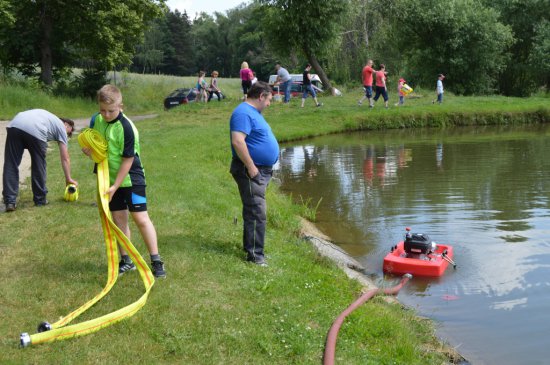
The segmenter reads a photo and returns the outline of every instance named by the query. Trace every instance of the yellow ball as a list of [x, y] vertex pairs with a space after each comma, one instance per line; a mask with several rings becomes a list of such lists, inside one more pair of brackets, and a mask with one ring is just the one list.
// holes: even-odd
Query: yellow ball
[[78, 200], [78, 188], [73, 184], [68, 184], [66, 187], [64, 195], [64, 200], [70, 202]]

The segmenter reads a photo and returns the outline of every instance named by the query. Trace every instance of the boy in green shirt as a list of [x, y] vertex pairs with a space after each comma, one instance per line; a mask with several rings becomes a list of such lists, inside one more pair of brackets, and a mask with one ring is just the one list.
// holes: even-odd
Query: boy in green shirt
[[[130, 213], [141, 234], [150, 254], [153, 275], [158, 278], [166, 278], [166, 273], [158, 251], [157, 234], [154, 226], [147, 212], [145, 175], [140, 158], [139, 134], [134, 124], [122, 113], [122, 94], [116, 86], [108, 84], [102, 87], [98, 92], [99, 113], [92, 118], [91, 127], [101, 133], [108, 143], [107, 151], [109, 168], [110, 186], [106, 192], [100, 192], [109, 195], [109, 207], [114, 222], [128, 238], [130, 238], [129, 217]], [[119, 244], [121, 259], [119, 266], [119, 275], [137, 268], [124, 250]], [[90, 155], [90, 151], [87, 147], [82, 149], [85, 154]]]

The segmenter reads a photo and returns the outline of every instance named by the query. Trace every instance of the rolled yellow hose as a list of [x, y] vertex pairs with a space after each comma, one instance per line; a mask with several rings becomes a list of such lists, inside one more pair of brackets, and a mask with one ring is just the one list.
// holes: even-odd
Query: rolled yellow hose
[[65, 189], [64, 196], [64, 200], [70, 202], [72, 202], [78, 200], [78, 197], [79, 195], [77, 186], [73, 184], [68, 184]]
[[78, 142], [83, 149], [85, 147], [91, 149], [91, 156], [92, 160], [96, 163], [100, 163], [107, 158], [107, 142], [101, 134], [97, 131], [90, 128], [86, 128], [80, 132], [78, 136]]

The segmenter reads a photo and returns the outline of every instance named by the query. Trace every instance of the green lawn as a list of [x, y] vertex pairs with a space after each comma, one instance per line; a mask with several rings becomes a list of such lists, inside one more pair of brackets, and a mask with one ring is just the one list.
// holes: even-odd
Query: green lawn
[[[158, 117], [138, 122], [148, 185], [149, 211], [158, 232], [160, 251], [166, 264], [168, 279], [157, 281], [145, 307], [131, 318], [88, 336], [22, 349], [18, 348], [20, 332], [33, 332], [42, 320], [54, 322], [100, 291], [106, 280], [107, 267], [95, 199], [95, 180], [91, 163], [80, 151], [75, 138], [70, 145], [73, 175], [80, 183], [80, 199], [73, 204], [62, 201], [64, 179], [55, 149], [48, 157], [49, 206], [39, 209], [32, 207], [32, 193], [27, 189], [22, 190], [17, 212], [0, 215], [0, 274], [5, 279], [0, 282], [0, 364], [108, 364], [125, 362], [167, 364], [317, 364], [321, 362], [327, 332], [336, 316], [360, 295], [361, 286], [348, 278], [298, 236], [300, 216], [306, 208], [295, 205], [272, 184], [268, 191], [268, 225], [266, 251], [271, 266], [262, 268], [245, 263], [241, 243], [240, 202], [236, 186], [228, 172], [230, 159], [228, 120], [239, 99], [238, 80], [219, 80], [229, 99], [219, 103], [191, 104], [168, 111], [162, 111], [162, 99], [171, 89], [195, 79], [153, 78], [147, 80], [126, 74], [123, 89], [127, 115], [156, 113]], [[441, 126], [462, 121], [494, 123], [524, 122], [533, 117], [540, 121], [550, 121], [548, 98], [512, 99], [499, 97], [466, 98], [449, 95], [442, 106], [431, 104], [432, 94], [408, 100], [405, 107], [384, 109], [380, 100], [373, 110], [355, 104], [361, 96], [360, 90], [350, 90], [341, 98], [323, 98], [324, 107], [315, 109], [310, 99], [303, 110], [295, 99], [291, 105], [274, 104], [264, 113], [280, 141], [362, 128]], [[446, 362], [430, 322], [416, 317], [414, 312], [376, 297], [349, 316], [340, 332], [336, 354], [338, 364], [441, 364]], [[136, 300], [143, 290], [138, 274], [132, 273], [121, 277], [110, 294], [82, 316], [81, 320], [90, 319], [117, 309]], [[44, 95], [43, 104], [15, 102], [1, 112], [4, 119], [25, 108], [40, 107], [75, 117], [87, 117], [96, 110], [92, 102], [75, 100], [73, 105]], [[136, 229], [132, 227], [134, 243], [143, 254], [148, 254]], [[10, 92], [0, 85], [0, 95]]]

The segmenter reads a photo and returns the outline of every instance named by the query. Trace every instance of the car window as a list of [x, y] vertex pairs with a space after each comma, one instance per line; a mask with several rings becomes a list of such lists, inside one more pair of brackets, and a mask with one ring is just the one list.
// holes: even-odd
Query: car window
[[302, 90], [302, 84], [300, 83], [292, 83], [291, 88], [291, 92], [301, 92]]

